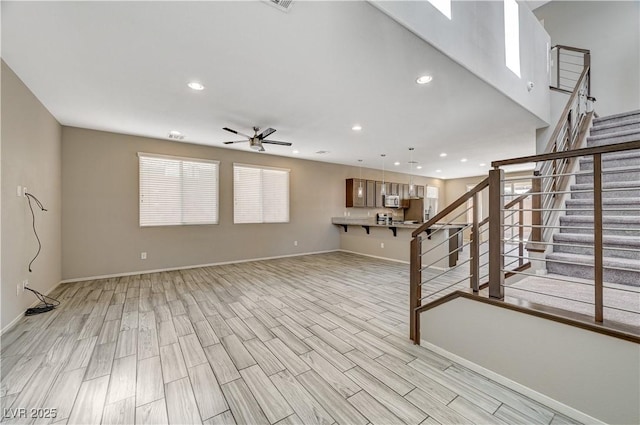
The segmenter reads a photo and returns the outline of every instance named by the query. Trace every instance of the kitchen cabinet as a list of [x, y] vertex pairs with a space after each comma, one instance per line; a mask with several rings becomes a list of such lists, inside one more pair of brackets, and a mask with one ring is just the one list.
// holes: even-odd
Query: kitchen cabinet
[[366, 183], [366, 197], [365, 204], [366, 202], [366, 207], [372, 207], [370, 208], [376, 207], [376, 182], [372, 180], [367, 180]]
[[[375, 183], [375, 207], [378, 208], [382, 208], [384, 207], [383, 200], [381, 192], [383, 186], [383, 182], [377, 181]], [[389, 183], [384, 183], [384, 185], [387, 194], [391, 194], [389, 192]]]
[[[346, 207], [366, 207], [366, 181], [359, 179], [346, 179], [346, 201], [345, 203]], [[361, 196], [358, 196], [358, 192], [360, 187], [362, 188]]]
[[403, 200], [408, 199], [410, 198], [409, 191], [409, 185], [407, 184], [403, 184], [401, 185], [401, 189], [400, 198]]

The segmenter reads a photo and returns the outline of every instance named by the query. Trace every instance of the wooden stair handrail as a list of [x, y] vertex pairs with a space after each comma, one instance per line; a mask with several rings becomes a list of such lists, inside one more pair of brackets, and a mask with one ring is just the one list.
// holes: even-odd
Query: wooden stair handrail
[[520, 164], [535, 162], [572, 158], [583, 156], [590, 156], [592, 155], [640, 149], [640, 140], [625, 142], [601, 146], [576, 149], [570, 151], [554, 152], [515, 158], [491, 162], [492, 167], [497, 168], [507, 165]]

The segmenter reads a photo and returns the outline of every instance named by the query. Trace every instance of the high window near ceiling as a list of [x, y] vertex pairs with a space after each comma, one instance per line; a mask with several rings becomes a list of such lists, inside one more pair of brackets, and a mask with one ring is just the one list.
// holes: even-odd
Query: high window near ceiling
[[141, 227], [154, 226], [212, 224], [218, 224], [218, 206], [219, 162], [212, 160], [176, 157], [145, 153], [138, 153], [139, 161], [139, 198], [140, 212], [139, 223]]
[[428, 0], [431, 4], [450, 20], [452, 19], [451, 10], [451, 0]]
[[507, 67], [519, 77], [521, 77], [520, 62], [520, 33], [519, 6], [516, 0], [504, 0], [504, 17], [505, 39], [505, 62]]
[[289, 222], [289, 178], [290, 170], [235, 163], [233, 167], [234, 171], [234, 224], [253, 223], [284, 223]]

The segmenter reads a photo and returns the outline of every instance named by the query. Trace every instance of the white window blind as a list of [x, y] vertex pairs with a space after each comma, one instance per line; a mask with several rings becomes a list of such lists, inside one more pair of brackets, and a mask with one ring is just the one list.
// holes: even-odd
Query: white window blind
[[281, 223], [289, 221], [289, 170], [283, 169], [266, 168], [257, 166], [241, 164], [234, 164], [234, 223], [238, 224], [245, 223]]
[[138, 153], [139, 159], [140, 209], [140, 226], [156, 226], [206, 224], [218, 224], [218, 178], [219, 172], [218, 161], [174, 157], [142, 153]]

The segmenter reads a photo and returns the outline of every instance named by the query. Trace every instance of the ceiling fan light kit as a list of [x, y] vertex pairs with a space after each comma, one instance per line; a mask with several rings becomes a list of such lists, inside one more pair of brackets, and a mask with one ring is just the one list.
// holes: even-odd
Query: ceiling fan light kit
[[291, 146], [293, 143], [271, 140], [266, 140], [267, 137], [272, 134], [277, 130], [269, 127], [259, 134], [260, 128], [256, 126], [253, 127], [254, 135], [250, 136], [227, 127], [224, 127], [223, 130], [245, 137], [248, 140], [232, 141], [228, 141], [223, 144], [229, 144], [249, 142], [250, 149], [255, 150], [259, 152], [264, 152], [265, 150], [262, 144], [270, 144], [286, 146]]

